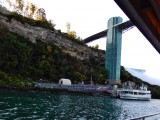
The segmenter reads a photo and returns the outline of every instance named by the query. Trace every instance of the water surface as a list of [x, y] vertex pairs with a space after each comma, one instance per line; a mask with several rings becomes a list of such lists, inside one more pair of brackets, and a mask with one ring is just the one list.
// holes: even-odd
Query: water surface
[[[143, 101], [125, 100], [117, 99], [109, 97], [101, 97], [85, 95], [68, 95], [70, 94], [64, 95], [60, 94], [38, 93], [34, 93], [6, 92], [0, 92], [0, 119], [5, 120], [9, 119], [20, 120], [30, 120], [34, 119], [39, 120], [123, 120], [144, 115], [160, 112], [160, 100], [154, 99], [150, 101]], [[158, 117], [154, 118], [150, 118], [150, 120], [156, 120]]]

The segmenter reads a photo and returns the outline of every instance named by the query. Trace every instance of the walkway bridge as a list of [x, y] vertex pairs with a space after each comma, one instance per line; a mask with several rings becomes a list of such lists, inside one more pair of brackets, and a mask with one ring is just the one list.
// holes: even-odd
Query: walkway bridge
[[[84, 43], [88, 43], [98, 39], [103, 38], [107, 36], [108, 29], [107, 29], [103, 31], [102, 31], [91, 36], [84, 39]], [[113, 28], [116, 27], [122, 30], [122, 34], [123, 33], [134, 27], [134, 25], [129, 19], [128, 21], [114, 25]]]

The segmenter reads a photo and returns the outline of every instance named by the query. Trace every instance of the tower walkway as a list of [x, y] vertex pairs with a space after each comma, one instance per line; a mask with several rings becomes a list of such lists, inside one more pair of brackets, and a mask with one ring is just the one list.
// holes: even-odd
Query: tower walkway
[[[98, 39], [106, 37], [108, 30], [108, 29], [105, 30], [100, 32], [88, 37], [84, 39], [84, 43], [88, 43]], [[113, 28], [116, 27], [117, 27], [122, 30], [122, 33], [128, 30], [129, 29], [130, 29], [135, 26], [134, 25], [129, 19], [128, 21], [114, 25]]]

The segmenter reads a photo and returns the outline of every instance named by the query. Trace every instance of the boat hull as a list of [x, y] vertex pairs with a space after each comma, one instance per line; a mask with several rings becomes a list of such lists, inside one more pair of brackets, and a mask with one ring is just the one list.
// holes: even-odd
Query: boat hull
[[152, 98], [148, 97], [143, 97], [131, 96], [120, 96], [120, 99], [124, 99], [133, 100], [137, 100], [148, 101]]
[[151, 95], [140, 95], [126, 94], [120, 94], [120, 96], [118, 96], [122, 99], [126, 99], [135, 100], [146, 100], [147, 101], [151, 99]]

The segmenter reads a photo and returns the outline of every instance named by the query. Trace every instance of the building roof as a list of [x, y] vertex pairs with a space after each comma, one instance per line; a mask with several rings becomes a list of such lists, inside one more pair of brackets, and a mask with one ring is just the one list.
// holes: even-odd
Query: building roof
[[160, 53], [160, 0], [115, 0], [115, 1], [124, 12], [135, 25], [148, 40], [159, 53]]

